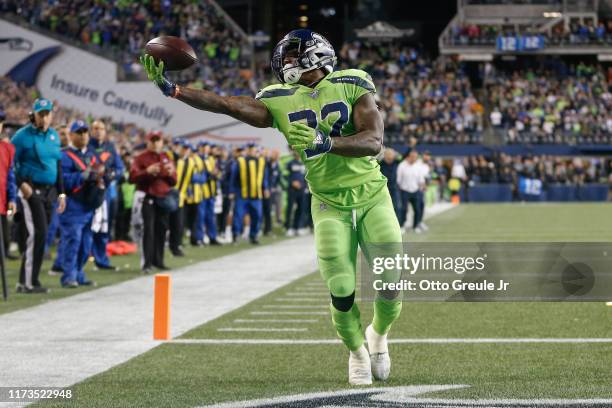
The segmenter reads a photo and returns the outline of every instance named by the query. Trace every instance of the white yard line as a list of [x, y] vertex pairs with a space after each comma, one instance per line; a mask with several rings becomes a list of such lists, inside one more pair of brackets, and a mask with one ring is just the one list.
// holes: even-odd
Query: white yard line
[[310, 298], [278, 298], [274, 299], [274, 301], [281, 302], [298, 302], [302, 301], [307, 302], [322, 302], [326, 301], [329, 297], [312, 297]]
[[329, 315], [329, 312], [317, 312], [311, 311], [313, 312], [285, 311], [273, 311], [275, 312], [269, 311], [271, 312], [265, 311], [254, 311], [249, 313], [251, 314], [249, 315]]
[[[388, 339], [389, 344], [517, 344], [538, 344], [545, 343], [568, 344], [590, 344], [588, 343], [607, 344], [612, 343], [612, 338], [421, 338], [405, 338], [403, 339]], [[336, 339], [298, 339], [294, 340], [290, 339], [175, 339], [165, 343], [182, 344], [213, 344], [217, 345], [232, 344], [267, 345], [318, 345], [341, 344], [340, 340]]]
[[329, 309], [329, 305], [282, 305], [278, 304], [280, 305], [265, 305], [261, 306], [262, 308], [269, 309]]
[[254, 328], [244, 327], [234, 328], [231, 327], [227, 328], [220, 328], [216, 330], [219, 332], [305, 332], [309, 330], [306, 328]]
[[316, 323], [320, 321], [319, 319], [234, 319], [233, 322], [236, 323]]

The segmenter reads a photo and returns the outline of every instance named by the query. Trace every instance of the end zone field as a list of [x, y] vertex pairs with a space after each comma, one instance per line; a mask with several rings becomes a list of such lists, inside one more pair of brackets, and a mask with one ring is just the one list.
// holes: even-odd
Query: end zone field
[[[347, 383], [347, 352], [337, 340], [329, 320], [328, 295], [317, 271], [307, 276], [139, 356], [74, 386], [75, 400], [68, 406], [107, 407], [139, 406], [146, 407], [190, 407], [226, 403], [230, 406], [297, 406], [301, 407], [344, 406], [413, 406], [417, 407], [484, 406], [516, 407], [539, 406], [612, 407], [612, 309], [602, 302], [580, 303], [404, 303], [402, 315], [389, 336], [393, 366], [390, 381], [374, 384], [372, 388], [350, 388]], [[612, 240], [612, 211], [609, 204], [559, 204], [463, 205], [428, 220], [429, 232], [418, 236], [408, 234], [407, 241], [523, 241], [600, 242]], [[364, 327], [371, 318], [371, 304], [360, 303]], [[237, 402], [263, 398], [259, 403]]]

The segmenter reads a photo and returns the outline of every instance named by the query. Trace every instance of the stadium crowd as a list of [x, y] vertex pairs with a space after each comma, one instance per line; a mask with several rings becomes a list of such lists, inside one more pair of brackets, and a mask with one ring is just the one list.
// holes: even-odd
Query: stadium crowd
[[[40, 2], [29, 0], [24, 3], [13, 1], [4, 2], [2, 9], [30, 23], [73, 40], [90, 49], [113, 50], [118, 54], [113, 57], [124, 62], [126, 72], [138, 72], [142, 69], [136, 62], [147, 39], [160, 35], [175, 35], [187, 39], [203, 62], [190, 68], [170, 75], [175, 80], [193, 87], [209, 89], [222, 95], [253, 95], [268, 82], [271, 75], [267, 64], [251, 64], [246, 55], [248, 48], [242, 38], [230, 27], [217, 9], [207, 1], [195, 2], [190, 1], [137, 3], [119, 1], [99, 2], [92, 1]], [[378, 89], [380, 105], [384, 115], [389, 143], [406, 142], [408, 135], [415, 136], [423, 143], [477, 143], [481, 141], [484, 109], [472, 92], [469, 80], [457, 62], [443, 59], [434, 60], [422, 54], [414, 48], [392, 44], [371, 44], [367, 42], [351, 42], [343, 45], [339, 53], [340, 68], [356, 67], [370, 72]]]
[[370, 73], [377, 87], [379, 105], [385, 121], [386, 139], [389, 143], [406, 143], [409, 136], [416, 137], [422, 143], [476, 143], [481, 141], [484, 109], [473, 94], [469, 80], [463, 71], [461, 64], [449, 59], [441, 58], [434, 60], [423, 55], [415, 48], [392, 44], [370, 44], [366, 42], [354, 42], [344, 44], [339, 53], [341, 70], [351, 67], [362, 69]]
[[146, 43], [149, 39], [162, 35], [173, 35], [185, 38], [203, 62], [176, 75], [176, 80], [189, 80], [227, 94], [251, 94], [257, 91], [251, 83], [250, 59], [244, 57], [249, 52], [242, 37], [234, 28], [229, 26], [223, 14], [214, 4], [206, 0], [196, 2], [187, 0], [171, 1], [136, 2], [117, 0], [108, 1], [78, 0], [41, 2], [36, 0], [16, 1], [10, 0], [0, 2], [1, 11], [67, 39], [89, 50], [106, 53], [115, 61], [120, 61], [126, 76], [136, 78], [143, 72], [138, 60]]
[[519, 35], [532, 36], [541, 36], [547, 46], [564, 45], [612, 45], [612, 20], [594, 22], [590, 20], [585, 22], [575, 21], [569, 23], [567, 27], [562, 23], [557, 24], [549, 31], [541, 32], [534, 26], [515, 27], [506, 25], [462, 24], [457, 24], [452, 27], [450, 41], [452, 45], [495, 45], [499, 36], [506, 37]]
[[602, 67], [580, 63], [575, 66], [557, 66], [564, 72], [556, 73], [551, 70], [521, 70], [507, 73], [500, 71], [492, 73], [486, 80], [487, 93], [491, 107], [490, 118], [493, 128], [504, 129], [504, 138], [507, 143], [555, 143], [578, 144], [612, 144], [612, 93], [609, 86], [612, 75], [612, 71], [605, 72]]
[[578, 157], [572, 158], [548, 156], [510, 156], [502, 153], [491, 157], [477, 156], [467, 157], [461, 160], [456, 159], [444, 172], [460, 179], [467, 183], [509, 183], [516, 184], [519, 177], [525, 177], [533, 179], [538, 179], [545, 183], [575, 184], [592, 183], [607, 183], [612, 182], [612, 160], [604, 157], [582, 158]]

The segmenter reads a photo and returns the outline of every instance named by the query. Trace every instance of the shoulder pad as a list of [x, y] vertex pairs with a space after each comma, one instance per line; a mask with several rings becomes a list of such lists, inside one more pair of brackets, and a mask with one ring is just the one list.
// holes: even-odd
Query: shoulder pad
[[288, 96], [293, 95], [297, 91], [298, 87], [296, 86], [292, 87], [288, 87], [284, 85], [271, 85], [259, 91], [255, 97], [256, 99], [277, 97], [282, 96]]

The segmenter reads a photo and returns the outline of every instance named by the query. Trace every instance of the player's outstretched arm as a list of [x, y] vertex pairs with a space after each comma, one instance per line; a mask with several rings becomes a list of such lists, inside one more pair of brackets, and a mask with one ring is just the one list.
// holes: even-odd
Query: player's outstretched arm
[[148, 77], [152, 81], [158, 86], [164, 95], [173, 97], [198, 109], [228, 115], [253, 126], [263, 128], [272, 126], [273, 121], [271, 115], [263, 103], [251, 97], [243, 96], [221, 96], [209, 91], [178, 86], [166, 78], [164, 74], [164, 65], [163, 60], [156, 66], [153, 56], [145, 55], [140, 58]]
[[209, 91], [184, 87], [180, 87], [178, 94], [175, 98], [193, 107], [211, 112], [225, 114], [255, 127], [264, 128], [272, 126], [272, 119], [271, 115], [263, 103], [254, 98], [246, 96], [221, 96]]
[[357, 133], [350, 136], [333, 137], [333, 143], [330, 152], [342, 156], [353, 157], [376, 156], [380, 151], [382, 147], [384, 128], [384, 124], [373, 95], [370, 93], [362, 95], [353, 107], [353, 120]]

